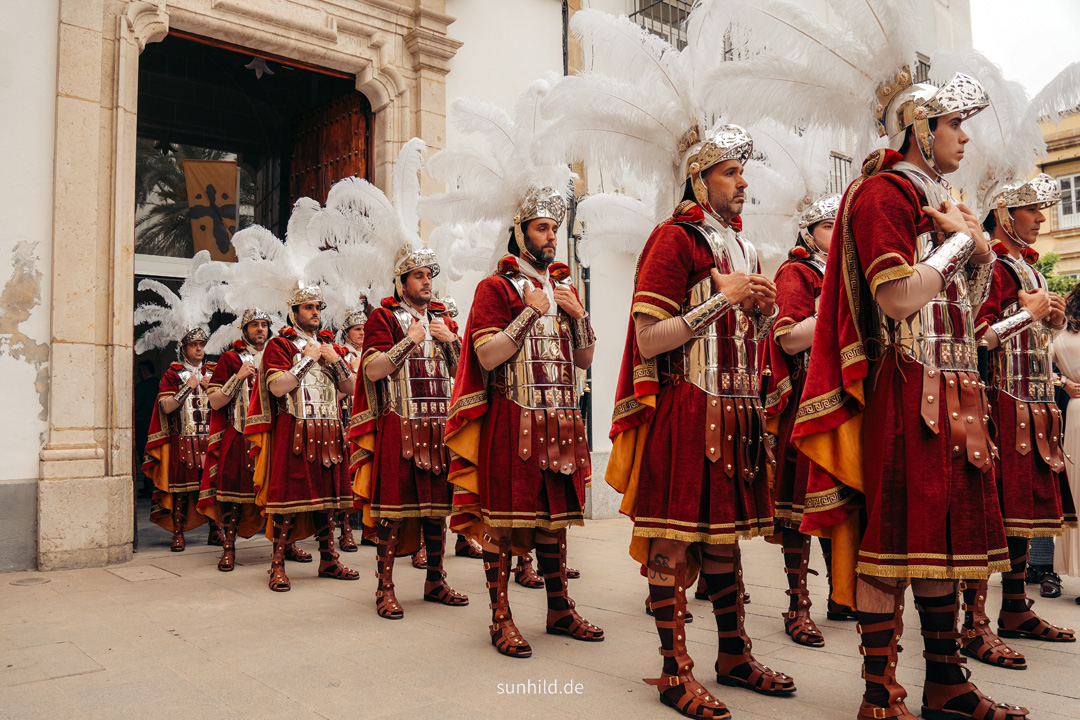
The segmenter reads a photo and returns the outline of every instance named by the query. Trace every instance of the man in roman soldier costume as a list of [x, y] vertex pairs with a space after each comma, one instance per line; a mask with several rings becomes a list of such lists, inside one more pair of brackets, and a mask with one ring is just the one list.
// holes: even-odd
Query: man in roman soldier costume
[[1056, 406], [1050, 346], [1054, 336], [1065, 324], [1064, 299], [1047, 291], [1046, 278], [1033, 266], [1039, 255], [1031, 248], [1045, 219], [1042, 211], [1060, 201], [1061, 195], [1057, 181], [1044, 173], [1031, 178], [1001, 185], [989, 198], [990, 211], [982, 225], [991, 235], [991, 245], [998, 257], [989, 294], [976, 319], [976, 331], [989, 350], [992, 425], [1000, 457], [996, 473], [1011, 567], [1002, 577], [1002, 602], [995, 635], [985, 611], [987, 579], [964, 583], [964, 600], [968, 610], [963, 628], [963, 653], [988, 663], [1005, 667], [1025, 667], [1024, 657], [1007, 647], [997, 636], [1059, 642], [1075, 642], [1075, 632], [1052, 625], [1035, 614], [1024, 590], [1029, 538], [1061, 535], [1065, 527], [1076, 527], [1076, 512], [1064, 470], [1061, 410]]
[[[579, 616], [567, 589], [567, 526], [584, 524], [585, 487], [590, 477], [590, 458], [575, 385], [575, 368], [590, 367], [596, 338], [565, 264], [555, 262], [558, 230], [567, 211], [563, 191], [572, 177], [564, 161], [544, 165], [535, 161], [535, 135], [546, 123], [539, 119], [538, 104], [551, 87], [546, 79], [529, 84], [517, 101], [513, 120], [496, 105], [459, 99], [452, 106], [453, 118], [465, 130], [476, 127], [467, 121], [478, 114], [492, 119], [482, 130], [490, 140], [491, 155], [463, 148], [442, 152], [431, 159], [433, 174], [457, 189], [424, 201], [464, 216], [464, 221], [512, 219], [506, 253], [497, 263], [495, 272], [478, 284], [471, 306], [446, 429], [446, 442], [451, 451], [451, 481], [455, 486], [453, 527], [481, 541], [492, 615], [491, 642], [504, 656], [529, 657], [533, 649], [514, 624], [508, 594], [512, 555], [534, 550], [547, 591], [547, 633], [592, 642], [604, 640], [603, 630]], [[470, 162], [484, 162], [497, 168], [489, 184], [466, 172]]]
[[1058, 536], [1066, 526], [1075, 524], [1075, 508], [1064, 474], [1060, 410], [1055, 404], [1050, 346], [1054, 335], [1065, 323], [1063, 299], [1047, 291], [1045, 278], [1032, 266], [1038, 256], [1032, 246], [1045, 219], [1043, 211], [1061, 199], [1057, 181], [1043, 173], [1024, 181], [1045, 151], [1040, 119], [1072, 106], [1068, 97], [1077, 95], [1075, 76], [1062, 71], [1031, 101], [1016, 84], [1006, 80], [1001, 70], [974, 49], [936, 53], [933, 64], [945, 72], [974, 67], [989, 95], [990, 107], [969, 123], [974, 140], [966, 150], [963, 166], [953, 177], [978, 203], [978, 211], [997, 257], [989, 295], [979, 311], [974, 329], [988, 351], [991, 426], [999, 457], [994, 470], [1011, 566], [1002, 576], [1002, 601], [995, 634], [985, 610], [988, 586], [986, 578], [972, 578], [962, 583], [964, 619], [961, 653], [989, 664], [1013, 669], [1026, 667], [1025, 657], [1005, 644], [1001, 637], [1025, 637], [1054, 642], [1074, 642], [1075, 632], [1046, 623], [1034, 613], [1024, 591], [1029, 538]]
[[[365, 326], [367, 319], [367, 305], [365, 296], [359, 296], [359, 302], [349, 308], [344, 320], [338, 330], [342, 346], [346, 351], [345, 358], [355, 375], [359, 373], [365, 333]], [[356, 552], [358, 547], [354, 539], [349, 517], [351, 513], [347, 511], [341, 511], [336, 518], [341, 530], [340, 539], [338, 545], [343, 552]], [[342, 419], [343, 427], [347, 428], [352, 412], [352, 396], [345, 396], [341, 398]]]
[[[766, 361], [770, 369], [765, 407], [769, 431], [776, 439], [773, 495], [775, 520], [779, 531], [788, 583], [789, 607], [784, 616], [785, 631], [796, 643], [816, 647], [824, 645], [824, 638], [809, 615], [811, 603], [806, 585], [809, 570], [810, 538], [799, 531], [804, 509], [809, 462], [790, 441], [806, 373], [817, 320], [817, 306], [840, 198], [836, 195], [826, 195], [800, 208], [797, 214], [798, 236], [795, 246], [776, 273], [778, 317], [773, 327]], [[837, 603], [829, 597], [827, 617], [832, 620], [856, 619], [853, 610]], [[831, 541], [823, 536], [820, 541], [831, 585]]]
[[843, 198], [818, 314], [827, 321], [818, 327], [793, 439], [811, 463], [803, 531], [826, 529], [834, 537], [834, 579], [857, 571], [855, 593], [866, 687], [858, 717], [911, 717], [895, 675], [904, 596], [910, 582], [919, 613], [926, 665], [921, 717], [1009, 720], [1025, 717], [1028, 711], [983, 697], [961, 665], [957, 628], [957, 579], [982, 577], [1009, 566], [993, 471], [996, 450], [989, 436], [987, 397], [979, 374], [973, 319], [988, 295], [995, 259], [973, 213], [951, 202], [942, 177], [958, 169], [968, 140], [962, 122], [987, 106], [985, 91], [975, 79], [959, 73], [940, 87], [913, 83], [906, 66], [878, 88], [878, 121], [892, 148], [872, 152]]
[[[452, 508], [452, 494], [447, 478], [449, 458], [442, 438], [451, 395], [451, 379], [461, 350], [454, 321], [445, 315], [446, 307], [432, 299], [432, 279], [441, 271], [434, 254], [421, 240], [416, 210], [426, 144], [414, 137], [401, 148], [394, 167], [392, 203], [368, 181], [352, 177], [334, 185], [335, 200], [351, 207], [360, 232], [370, 238], [371, 252], [394, 257], [383, 283], [393, 277], [394, 294], [384, 299], [365, 324], [365, 338], [349, 430], [354, 493], [363, 510], [364, 524], [377, 534], [377, 570], [376, 611], [381, 618], [402, 619], [404, 612], [394, 593], [393, 568], [396, 555], [426, 546], [427, 581], [424, 587], [424, 600], [454, 606], [468, 605], [468, 598], [452, 589], [445, 581], [443, 562], [446, 529], [445, 520]], [[356, 272], [378, 272], [377, 263], [370, 262]]]
[[207, 336], [206, 324], [217, 307], [210, 291], [211, 283], [198, 281], [195, 276], [200, 267], [210, 262], [209, 253], [203, 250], [193, 258], [187, 278], [178, 295], [159, 282], [148, 279], [140, 282], [139, 290], [154, 290], [166, 301], [166, 306], [148, 304], [136, 309], [135, 324], [159, 323], [144, 332], [136, 344], [136, 355], [178, 339], [177, 362], [172, 363], [162, 377], [149, 431], [143, 471], [154, 483], [156, 489], [152, 496], [151, 521], [173, 533], [171, 549], [175, 552], [184, 551], [186, 544], [184, 532], [208, 522], [196, 509], [209, 440], [210, 410], [207, 400], [207, 390], [214, 367], [213, 363], [204, 363]]
[[743, 582], [737, 540], [771, 532], [772, 519], [765, 465], [769, 454], [764, 439], [759, 343], [767, 338], [775, 315], [775, 285], [761, 274], [755, 248], [739, 234], [746, 184], [741, 172], [754, 147], [748, 133], [738, 126], [720, 125], [700, 140], [696, 128], [686, 135], [686, 193], [670, 219], [654, 230], [639, 259], [631, 318], [612, 427], [614, 468], [609, 466], [608, 481], [626, 494], [622, 510], [636, 520], [630, 552], [647, 565], [651, 604], [665, 659], [662, 677], [648, 683], [659, 685], [664, 704], [722, 716], [707, 703], [689, 708], [701, 695], [683, 639], [686, 588], [699, 564], [717, 619], [719, 642], [716, 672], [719, 683], [746, 687], [765, 694], [787, 695], [796, 689], [790, 677], [766, 668], [754, 659], [743, 626]]
[[200, 489], [198, 507], [200, 512], [220, 524], [223, 532], [223, 551], [217, 567], [222, 572], [232, 571], [235, 565], [235, 540], [238, 534], [248, 539], [265, 526], [265, 519], [255, 501], [255, 492], [252, 480], [254, 465], [250, 443], [243, 435], [251, 390], [254, 384], [264, 348], [270, 333], [271, 319], [268, 314], [253, 307], [243, 311], [239, 321], [241, 338], [233, 342], [220, 356], [208, 385], [210, 412], [208, 458]]
[[456, 323], [446, 315], [444, 305], [431, 299], [432, 278], [440, 269], [433, 252], [425, 249], [404, 253], [395, 269], [396, 295], [385, 298], [369, 320], [363, 358], [363, 384], [358, 384], [349, 436], [361, 451], [354, 492], [365, 506], [365, 522], [375, 528], [378, 537], [376, 609], [381, 618], [402, 619], [403, 610], [394, 593], [393, 570], [395, 556], [423, 545], [427, 572], [423, 600], [454, 606], [468, 605], [468, 598], [446, 585], [443, 560], [447, 518], [452, 508], [452, 490], [448, 481], [449, 457], [443, 437], [460, 347]]
[[252, 443], [255, 465], [253, 476], [257, 502], [268, 517], [267, 536], [274, 544], [268, 587], [281, 593], [292, 588], [284, 567], [287, 543], [316, 535], [320, 550], [319, 577], [347, 580], [358, 580], [358, 573], [342, 565], [334, 545], [334, 526], [337, 513], [354, 505], [347, 469], [339, 400], [341, 394], [349, 395], [355, 390], [355, 375], [345, 358], [346, 349], [333, 343], [333, 333], [322, 328], [322, 314], [326, 307], [321, 287], [310, 280], [318, 275], [312, 268], [318, 257], [328, 265], [341, 265], [344, 261], [309, 233], [307, 226], [314, 202], [304, 197], [296, 203], [289, 223], [288, 244], [268, 234], [260, 243], [253, 235], [251, 248], [237, 244], [238, 265], [251, 265], [237, 270], [237, 278], [254, 292], [278, 293], [285, 281], [293, 285], [285, 300], [289, 324], [265, 345], [243, 435]]

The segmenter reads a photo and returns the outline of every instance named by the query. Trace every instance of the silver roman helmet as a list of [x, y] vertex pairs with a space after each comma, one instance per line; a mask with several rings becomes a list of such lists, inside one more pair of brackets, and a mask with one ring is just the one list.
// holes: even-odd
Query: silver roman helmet
[[805, 204], [806, 200], [797, 207], [797, 221], [799, 229], [799, 239], [813, 252], [821, 252], [812, 235], [812, 227], [818, 223], [828, 220], [836, 221], [841, 199], [838, 194], [827, 194]]
[[989, 207], [997, 222], [1003, 229], [1010, 239], [1024, 247], [1030, 245], [1015, 235], [1011, 210], [1034, 205], [1041, 209], [1048, 208], [1061, 201], [1061, 188], [1056, 179], [1044, 173], [1040, 173], [1029, 180], [1012, 182], [1001, 185], [989, 198]]
[[549, 218], [555, 221], [557, 226], [561, 226], [566, 214], [566, 202], [562, 193], [550, 187], [534, 188], [529, 189], [522, 201], [513, 219], [513, 231], [520, 253], [528, 254], [525, 245], [522, 226], [532, 220], [539, 218]]
[[412, 250], [407, 245], [398, 253], [398, 259], [395, 265], [394, 276], [395, 288], [399, 298], [403, 298], [402, 289], [402, 278], [418, 268], [425, 267], [430, 268], [433, 279], [442, 271], [433, 250], [425, 246]]
[[748, 132], [738, 125], [724, 124], [713, 128], [703, 138], [698, 127], [691, 128], [680, 141], [679, 150], [683, 157], [684, 179], [690, 179], [697, 203], [706, 211], [713, 214], [708, 201], [708, 191], [701, 176], [711, 167], [727, 160], [738, 160], [744, 167], [753, 152], [753, 141]]
[[905, 66], [889, 81], [883, 82], [877, 89], [877, 103], [875, 110], [879, 136], [888, 136], [891, 149], [899, 150], [903, 143], [906, 130], [911, 127], [917, 145], [924, 160], [936, 172], [940, 172], [935, 164], [933, 150], [934, 136], [928, 124], [931, 119], [958, 112], [964, 120], [980, 112], [988, 106], [989, 100], [983, 86], [974, 77], [958, 72], [953, 77], [939, 88], [927, 83], [913, 84], [910, 68]]
[[306, 303], [317, 303], [320, 311], [326, 310], [326, 304], [323, 300], [322, 289], [317, 285], [310, 285], [299, 280], [292, 289], [288, 298], [287, 303], [289, 318], [293, 325], [296, 326], [295, 308]]

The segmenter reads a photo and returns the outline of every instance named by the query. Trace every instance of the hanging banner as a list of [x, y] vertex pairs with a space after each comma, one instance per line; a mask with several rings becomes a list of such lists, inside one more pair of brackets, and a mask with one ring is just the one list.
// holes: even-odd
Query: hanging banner
[[231, 239], [237, 225], [237, 205], [238, 173], [236, 161], [184, 160], [183, 164], [188, 198], [190, 219], [194, 243], [194, 253], [207, 249], [213, 260], [233, 262], [237, 260], [235, 252], [231, 245]]

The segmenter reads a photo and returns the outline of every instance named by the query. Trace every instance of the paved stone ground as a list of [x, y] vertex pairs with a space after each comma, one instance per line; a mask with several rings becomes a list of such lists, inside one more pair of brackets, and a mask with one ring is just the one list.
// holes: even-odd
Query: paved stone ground
[[[217, 549], [204, 546], [205, 528], [194, 531], [184, 554], [168, 552], [168, 534], [153, 526], [140, 527], [141, 546], [132, 563], [101, 569], [0, 575], [0, 717], [7, 718], [307, 718], [561, 718], [566, 717], [675, 718], [640, 679], [658, 675], [657, 637], [643, 610], [645, 583], [626, 551], [631, 525], [624, 519], [594, 521], [571, 531], [570, 560], [584, 575], [570, 586], [582, 615], [606, 629], [606, 642], [587, 644], [544, 634], [545, 593], [511, 584], [511, 598], [520, 629], [535, 648], [531, 660], [502, 658], [489, 643], [487, 599], [480, 561], [453, 557], [446, 561], [451, 583], [473, 599], [466, 609], [421, 602], [423, 573], [402, 562], [395, 577], [406, 616], [402, 621], [384, 621], [374, 614], [374, 548], [343, 556], [362, 576], [358, 582], [317, 579], [314, 565], [289, 565], [293, 591], [277, 595], [266, 588], [270, 544], [261, 537], [239, 543], [237, 570], [228, 574], [216, 571]], [[736, 718], [854, 718], [861, 690], [854, 624], [818, 620], [828, 640], [824, 649], [795, 646], [784, 634], [779, 614], [786, 605], [780, 550], [757, 539], [742, 545], [751, 602], [746, 619], [758, 659], [793, 676], [800, 688], [794, 698], [772, 699], [717, 685], [710, 671], [716, 645], [715, 628], [704, 601], [689, 601], [697, 621], [688, 627], [690, 650], [699, 663], [697, 677], [727, 703]], [[1032, 669], [1020, 672], [977, 665], [974, 680], [993, 697], [1029, 707], [1033, 718], [1080, 718], [1080, 646], [1017, 640]], [[922, 671], [916, 613], [909, 601], [899, 675], [918, 711]], [[1063, 598], [1039, 601], [1037, 606], [1051, 621], [1080, 627], [1080, 608], [1072, 600], [1080, 591], [1080, 579], [1066, 578]], [[560, 694], [509, 695], [499, 687], [530, 682], [557, 683]], [[810, 577], [813, 601], [823, 608], [824, 578]], [[1000, 587], [992, 582], [989, 606], [999, 603]], [[570, 682], [580, 686], [580, 693], [561, 693]], [[822, 565], [816, 550], [811, 566]]]

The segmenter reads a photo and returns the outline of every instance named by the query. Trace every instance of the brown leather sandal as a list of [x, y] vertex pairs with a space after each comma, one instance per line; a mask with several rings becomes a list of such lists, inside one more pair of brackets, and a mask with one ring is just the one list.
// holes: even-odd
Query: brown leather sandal
[[221, 526], [211, 520], [207, 538], [207, 546], [224, 546], [224, 539]]
[[397, 620], [403, 618], [403, 609], [398, 601], [394, 592], [393, 573], [393, 566], [396, 552], [398, 532], [400, 521], [393, 521], [381, 520], [376, 530], [378, 541], [376, 552], [377, 566], [376, 576], [378, 583], [376, 594], [376, 609], [379, 616], [385, 619]]
[[411, 563], [413, 567], [419, 569], [425, 569], [427, 565], [427, 554], [425, 548], [422, 546], [418, 551], [413, 554]]
[[[546, 633], [554, 635], [566, 635], [578, 640], [590, 642], [599, 642], [605, 639], [603, 630], [581, 617], [574, 608], [574, 602], [570, 600], [571, 608], [564, 610], [548, 610]], [[570, 621], [564, 622], [568, 617]]]
[[455, 548], [455, 555], [461, 557], [467, 557], [475, 559], [482, 559], [482, 550], [478, 543], [459, 534], [456, 541]]
[[[994, 701], [980, 692], [970, 681], [952, 685], [936, 683], [928, 680], [924, 683], [923, 705], [920, 716], [925, 720], [1025, 720], [1030, 712], [1025, 708]], [[973, 692], [977, 698], [977, 705], [971, 712], [947, 707], [954, 700], [968, 694]], [[970, 678], [970, 671], [963, 667], [965, 677]]]
[[809, 647], [823, 647], [825, 643], [823, 635], [805, 609], [794, 610], [783, 614], [785, 631], [797, 644]]
[[961, 628], [960, 653], [984, 663], [995, 666], [1009, 669], [1026, 670], [1026, 657], [1007, 646], [990, 628], [989, 619], [985, 611], [985, 606], [988, 584], [985, 579], [977, 581], [961, 581], [960, 588], [963, 598], [962, 610], [965, 614], [965, 622]]
[[309, 563], [313, 562], [313, 558], [311, 554], [298, 547], [295, 542], [290, 542], [285, 545], [284, 554], [284, 559], [289, 561], [301, 563]]
[[517, 565], [514, 569], [515, 582], [524, 587], [531, 589], [540, 589], [544, 587], [544, 581], [535, 571], [532, 558], [530, 554], [525, 554], [518, 557]]
[[549, 604], [546, 625], [546, 633], [554, 635], [565, 635], [581, 641], [592, 642], [604, 641], [604, 630], [581, 617], [575, 610], [576, 604], [568, 595], [566, 556], [566, 529], [555, 530], [554, 542], [541, 542], [539, 534], [535, 545], [538, 565], [544, 576]]
[[182, 531], [174, 531], [172, 536], [171, 549], [172, 552], [183, 552], [186, 548], [186, 541]]
[[[732, 717], [731, 713], [721, 701], [714, 696], [687, 670], [676, 675], [661, 674], [659, 678], [643, 680], [647, 684], [657, 686], [660, 690], [660, 700], [663, 704], [676, 710], [685, 717], [718, 720], [725, 720]], [[672, 691], [682, 688], [682, 692], [677, 694]], [[684, 655], [680, 657], [689, 660], [689, 656]]]
[[[739, 620], [737, 629], [717, 632], [719, 638], [737, 637], [742, 640], [743, 650], [738, 654], [719, 653], [714, 667], [717, 681], [722, 685], [745, 688], [761, 694], [773, 696], [789, 696], [797, 690], [791, 677], [766, 667], [754, 658], [751, 651], [752, 643], [744, 628], [743, 622], [744, 614], [742, 610], [743, 602], [740, 582], [717, 591], [709, 596], [714, 603], [714, 614], [738, 613]], [[716, 599], [733, 594], [737, 599], [736, 604], [726, 607], [715, 608]]]
[[338, 546], [342, 552], [357, 552], [358, 548], [353, 535], [348, 513], [341, 512], [338, 518], [341, 528], [340, 536]]
[[512, 619], [507, 592], [510, 567], [510, 538], [506, 536], [497, 540], [486, 538], [486, 542], [491, 542], [497, 546], [497, 552], [492, 552], [484, 548], [483, 555], [486, 584], [492, 601], [488, 604], [492, 612], [492, 623], [489, 627], [492, 643], [499, 653], [512, 658], [529, 658], [532, 653], [531, 646], [521, 635]]
[[[659, 650], [661, 656], [665, 659], [664, 668], [659, 678], [645, 679], [644, 683], [658, 687], [662, 704], [673, 708], [686, 717], [725, 720], [732, 716], [725, 705], [693, 677], [692, 670], [694, 664], [686, 649], [685, 626], [689, 615], [686, 611], [686, 564], [679, 564], [674, 567], [652, 567], [663, 580], [655, 584], [650, 582], [647, 612], [654, 615], [657, 633], [661, 643]], [[673, 585], [666, 585], [667, 580], [673, 581]], [[673, 674], [667, 670], [677, 670]]]
[[[809, 570], [810, 538], [805, 535], [796, 535], [793, 531], [785, 530], [784, 535], [785, 543], [782, 548], [789, 589], [785, 591], [789, 598], [789, 610], [782, 614], [786, 633], [798, 644], [809, 647], [823, 647], [825, 643], [824, 637], [810, 616], [811, 603], [806, 585]], [[792, 535], [798, 538], [797, 543], [793, 542], [789, 545]]]
[[435, 583], [425, 582], [425, 589], [423, 597], [424, 601], [440, 603], [444, 605], [461, 607], [469, 605], [469, 598], [465, 595], [456, 591], [445, 582], [445, 579]]
[[325, 522], [316, 532], [320, 553], [320, 561], [318, 571], [318, 577], [349, 581], [359, 580], [359, 572], [348, 568], [341, 563], [337, 552], [334, 546], [334, 520], [332, 514], [326, 514]]
[[[1000, 611], [998, 622], [998, 636], [1005, 638], [1026, 638], [1050, 642], [1076, 642], [1076, 636], [1074, 630], [1053, 625], [1045, 621], [1031, 610], [1033, 603], [1032, 599], [1020, 597], [1026, 601], [1027, 610], [1020, 612]], [[1003, 598], [1010, 599], [1012, 595], [1003, 594]]]
[[[723, 685], [746, 688], [758, 693], [773, 696], [785, 696], [793, 694], [796, 690], [793, 679], [785, 674], [768, 668], [755, 659], [752, 654], [752, 641], [745, 632], [744, 619], [745, 593], [741, 560], [741, 551], [736, 544], [732, 561], [735, 582], [710, 594], [714, 615], [736, 614], [737, 622], [734, 630], [718, 630], [717, 638], [740, 638], [743, 649], [738, 654], [719, 652], [714, 666], [717, 682]], [[734, 602], [729, 605], [722, 605], [721, 601], [727, 597], [734, 597]]]
[[281, 519], [279, 515], [273, 515], [271, 519], [274, 544], [271, 566], [268, 572], [270, 576], [269, 587], [274, 592], [288, 592], [291, 588], [291, 584], [285, 572], [284, 564], [286, 543], [293, 516], [288, 515]]
[[568, 579], [580, 579], [581, 575], [579, 570], [571, 567], [566, 567], [566, 575]]

